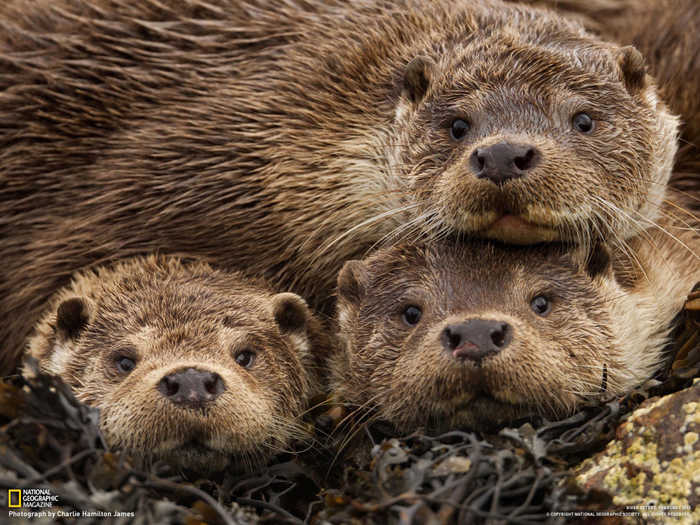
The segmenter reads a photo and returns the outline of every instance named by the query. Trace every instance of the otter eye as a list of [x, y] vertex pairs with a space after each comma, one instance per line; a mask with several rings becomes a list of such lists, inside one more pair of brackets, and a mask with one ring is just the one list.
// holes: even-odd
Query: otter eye
[[405, 308], [402, 314], [402, 318], [405, 323], [410, 326], [414, 326], [421, 320], [422, 313], [421, 309], [412, 305]]
[[118, 369], [121, 373], [127, 374], [131, 372], [136, 366], [136, 362], [132, 358], [125, 356], [119, 356], [116, 360], [116, 365]]
[[244, 368], [250, 368], [253, 364], [255, 360], [256, 355], [254, 351], [248, 350], [244, 350], [236, 354], [235, 359], [236, 363]]
[[456, 119], [451, 122], [450, 129], [450, 135], [452, 139], [458, 141], [462, 139], [466, 135], [470, 128], [470, 124], [466, 121], [462, 119]]
[[574, 129], [582, 133], [591, 133], [594, 128], [594, 121], [588, 114], [584, 112], [580, 112], [575, 115], [572, 120], [572, 124]]
[[551, 304], [549, 300], [545, 297], [540, 294], [532, 299], [530, 305], [532, 309], [536, 314], [544, 317], [550, 312], [551, 308]]

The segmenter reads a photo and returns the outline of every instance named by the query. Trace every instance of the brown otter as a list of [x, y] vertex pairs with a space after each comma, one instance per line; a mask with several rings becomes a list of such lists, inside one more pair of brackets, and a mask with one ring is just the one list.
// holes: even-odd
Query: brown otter
[[222, 267], [251, 268], [320, 305], [329, 299], [340, 264], [387, 238], [413, 238], [459, 232], [523, 243], [559, 239], [622, 238], [632, 235], [640, 218], [655, 220], [675, 151], [676, 120], [663, 106], [636, 50], [597, 40], [576, 24], [544, 11], [492, 1], [293, 1], [221, 0], [181, 2], [154, 0], [11, 0], [0, 9], [0, 239], [0, 310], [3, 371], [10, 369], [48, 297], [76, 271], [111, 260], [162, 250], [213, 260]]
[[304, 437], [300, 416], [319, 387], [317, 371], [325, 348], [324, 337], [303, 299], [293, 293], [274, 293], [262, 283], [248, 281], [238, 274], [220, 272], [201, 262], [185, 262], [173, 257], [149, 256], [78, 274], [70, 285], [56, 294], [30, 342], [28, 354], [37, 359], [41, 370], [61, 377], [84, 403], [100, 408], [100, 424], [109, 446], [125, 450], [138, 460], [162, 459], [181, 468], [203, 471], [250, 468], [289, 446], [291, 439]]
[[[338, 278], [338, 316], [342, 350], [332, 358], [332, 386], [336, 400], [366, 416], [392, 423], [399, 432], [410, 432], [421, 426], [440, 431], [460, 426], [487, 429], [534, 413], [550, 417], [567, 415], [584, 400], [622, 394], [650, 377], [661, 365], [671, 323], [693, 286], [700, 280], [700, 267], [662, 231], [649, 231], [654, 243], [645, 238], [632, 241], [644, 272], [616, 278], [629, 265], [627, 258], [617, 260], [601, 247], [588, 257], [555, 246], [511, 247], [478, 241], [466, 243], [444, 242], [427, 246], [401, 245], [382, 250], [363, 261], [347, 261]], [[687, 233], [685, 240], [698, 248], [700, 237]]]

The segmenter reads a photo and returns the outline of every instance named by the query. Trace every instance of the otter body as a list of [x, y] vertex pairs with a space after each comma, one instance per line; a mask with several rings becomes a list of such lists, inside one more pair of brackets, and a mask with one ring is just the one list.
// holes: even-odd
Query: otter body
[[452, 232], [522, 243], [557, 240], [624, 239], [638, 230], [638, 218], [655, 221], [675, 152], [676, 120], [663, 105], [637, 51], [590, 37], [580, 26], [547, 12], [490, 1], [258, 2], [254, 0], [198, 2], [47, 0], [14, 0], [0, 8], [0, 259], [0, 334], [3, 371], [10, 370], [50, 294], [66, 284], [73, 272], [109, 261], [156, 251], [197, 256], [227, 268], [250, 268], [321, 306], [327, 305], [342, 261], [361, 256], [378, 241], [427, 238]]
[[[623, 394], [652, 376], [662, 364], [671, 323], [700, 277], [700, 266], [660, 230], [649, 232], [655, 242], [637, 239], [631, 243], [643, 270], [600, 250], [587, 257], [552, 246], [520, 248], [474, 241], [462, 244], [444, 242], [424, 247], [403, 244], [380, 251], [365, 260], [347, 262], [339, 276], [338, 307], [339, 328], [343, 350], [332, 359], [333, 391], [337, 401], [367, 416], [392, 423], [399, 432], [413, 432], [419, 425], [438, 432], [464, 426], [484, 430], [536, 413], [550, 418], [568, 415], [585, 400]], [[700, 239], [688, 233], [685, 240], [697, 249]]]
[[78, 274], [70, 285], [55, 295], [29, 344], [28, 355], [36, 359], [41, 370], [61, 377], [82, 401], [100, 409], [100, 425], [109, 446], [124, 450], [138, 460], [165, 460], [180, 468], [202, 471], [252, 468], [289, 446], [291, 439], [304, 439], [300, 417], [312, 395], [319, 393], [320, 361], [327, 350], [318, 325], [302, 299], [293, 293], [276, 293], [235, 273], [220, 272], [201, 262], [185, 262], [173, 257], [153, 256], [127, 260], [118, 264]]

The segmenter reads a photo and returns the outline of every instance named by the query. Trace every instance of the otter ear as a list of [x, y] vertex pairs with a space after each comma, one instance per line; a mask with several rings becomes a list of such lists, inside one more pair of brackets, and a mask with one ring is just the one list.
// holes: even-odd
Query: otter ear
[[64, 340], [76, 340], [89, 322], [91, 309], [88, 301], [83, 298], [75, 297], [64, 301], [58, 306], [56, 317], [55, 334], [60, 338]]
[[601, 276], [613, 276], [613, 261], [607, 246], [603, 243], [598, 241], [594, 245], [587, 248], [581, 245], [566, 250], [566, 257], [570, 259], [581, 271], [586, 273], [592, 279]]
[[587, 274], [592, 278], [603, 275], [608, 274], [612, 272], [612, 261], [609, 250], [606, 245], [598, 241], [584, 259], [584, 268]]
[[280, 328], [283, 333], [292, 332], [298, 332], [304, 330], [311, 315], [309, 308], [303, 298], [293, 293], [279, 293], [273, 297], [273, 315]]
[[435, 65], [432, 59], [422, 56], [418, 56], [411, 61], [407, 66], [404, 74], [402, 95], [406, 97], [411, 103], [416, 104], [422, 100], [428, 90], [433, 73]]
[[368, 281], [367, 269], [364, 263], [359, 260], [350, 260], [345, 263], [340, 272], [337, 280], [338, 292], [338, 296], [355, 304], [359, 304], [362, 300], [366, 292]]
[[640, 52], [633, 46], [624, 46], [619, 50], [618, 59], [618, 63], [621, 70], [624, 82], [628, 90], [633, 93], [637, 92], [644, 88], [646, 83], [646, 71], [644, 58]]

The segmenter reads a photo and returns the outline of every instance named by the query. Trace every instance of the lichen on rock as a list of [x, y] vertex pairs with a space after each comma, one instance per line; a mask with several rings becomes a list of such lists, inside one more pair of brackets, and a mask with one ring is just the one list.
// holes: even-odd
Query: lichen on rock
[[615, 505], [628, 510], [638, 509], [642, 517], [652, 522], [665, 522], [670, 518], [676, 518], [678, 523], [689, 524], [700, 522], [700, 446], [698, 438], [700, 430], [700, 415], [697, 410], [700, 398], [700, 380], [696, 379], [693, 385], [686, 389], [666, 396], [647, 400], [618, 427], [615, 440], [611, 441], [605, 450], [582, 462], [574, 471], [577, 485], [585, 491], [601, 492], [609, 495]]

